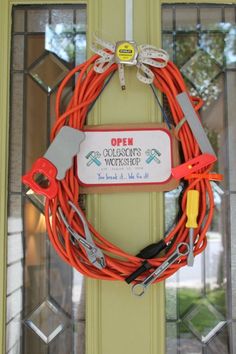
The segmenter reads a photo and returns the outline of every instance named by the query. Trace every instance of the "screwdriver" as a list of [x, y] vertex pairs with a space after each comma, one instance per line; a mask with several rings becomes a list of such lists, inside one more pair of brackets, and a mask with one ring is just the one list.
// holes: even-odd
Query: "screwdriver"
[[186, 212], [187, 218], [186, 227], [189, 228], [189, 252], [187, 260], [187, 264], [192, 267], [194, 262], [194, 255], [193, 251], [194, 243], [194, 229], [198, 227], [197, 220], [199, 209], [199, 191], [195, 190], [189, 190], [187, 193], [187, 201]]

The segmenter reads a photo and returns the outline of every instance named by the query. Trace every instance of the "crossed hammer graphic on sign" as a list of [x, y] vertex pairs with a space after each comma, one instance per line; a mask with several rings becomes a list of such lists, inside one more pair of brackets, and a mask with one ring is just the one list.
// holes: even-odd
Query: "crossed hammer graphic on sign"
[[160, 164], [161, 161], [160, 160], [157, 156], [161, 156], [161, 154], [158, 150], [153, 148], [154, 149], [149, 149], [145, 152], [148, 157], [146, 160], [146, 163], [149, 164], [153, 161], [154, 161], [158, 164]]
[[102, 156], [101, 155], [98, 151], [90, 151], [86, 156], [85, 155], [86, 159], [88, 159], [87, 166], [89, 166], [93, 164], [94, 163], [98, 166], [102, 165], [101, 164], [100, 160], [98, 159]]

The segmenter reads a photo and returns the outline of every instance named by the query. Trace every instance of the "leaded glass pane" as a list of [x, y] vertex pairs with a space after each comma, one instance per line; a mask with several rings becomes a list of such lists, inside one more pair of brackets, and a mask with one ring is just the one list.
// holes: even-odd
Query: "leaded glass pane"
[[[198, 5], [176, 4], [162, 6], [162, 22], [163, 46], [169, 53], [183, 74], [187, 86], [192, 95], [198, 95], [203, 99], [205, 104], [201, 111], [201, 117], [209, 138], [218, 156], [218, 160], [214, 170], [224, 174], [224, 181], [217, 184], [213, 182], [212, 186], [214, 195], [215, 209], [212, 224], [207, 234], [208, 240], [208, 245], [204, 253], [196, 257], [193, 269], [184, 267], [177, 274], [166, 281], [167, 354], [174, 353], [213, 353], [232, 354], [236, 352], [236, 341], [231, 328], [236, 327], [230, 323], [235, 320], [235, 283], [233, 273], [236, 254], [235, 229], [235, 168], [234, 145], [236, 133], [235, 110], [235, 90], [236, 86], [235, 65], [236, 60], [235, 49], [236, 34], [235, 25], [236, 5]], [[177, 191], [167, 192], [165, 198], [166, 231], [172, 225], [178, 212], [178, 205], [179, 197]]]
[[[83, 277], [61, 261], [49, 242], [43, 215], [44, 203], [44, 198], [36, 194], [31, 190], [22, 186], [21, 177], [31, 166], [34, 161], [44, 153], [49, 143], [50, 130], [55, 120], [54, 108], [56, 91], [61, 81], [71, 68], [85, 60], [86, 50], [86, 6], [82, 5], [26, 5], [24, 6], [13, 6], [12, 15], [11, 92], [10, 102], [9, 187], [8, 210], [8, 246], [6, 346], [7, 354], [84, 354], [85, 350], [84, 342], [85, 330], [85, 290]], [[47, 45], [50, 41], [48, 29], [54, 30], [59, 27], [63, 29], [60, 39], [60, 52]], [[62, 98], [62, 104], [66, 106], [74, 86], [74, 81], [70, 80]], [[65, 54], [70, 60], [65, 60]]]

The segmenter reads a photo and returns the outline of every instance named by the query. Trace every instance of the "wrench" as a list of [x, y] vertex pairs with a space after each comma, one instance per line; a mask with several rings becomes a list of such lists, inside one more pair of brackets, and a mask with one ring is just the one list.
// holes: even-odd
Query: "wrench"
[[[139, 283], [136, 284], [132, 286], [132, 291], [133, 295], [138, 296], [143, 296], [148, 286], [152, 284], [166, 269], [182, 256], [186, 256], [189, 252], [189, 246], [187, 243], [183, 242], [179, 243], [175, 250], [165, 262], [154, 270], [149, 276], [145, 278], [143, 282]], [[180, 248], [184, 246], [185, 247], [185, 251], [180, 251]]]

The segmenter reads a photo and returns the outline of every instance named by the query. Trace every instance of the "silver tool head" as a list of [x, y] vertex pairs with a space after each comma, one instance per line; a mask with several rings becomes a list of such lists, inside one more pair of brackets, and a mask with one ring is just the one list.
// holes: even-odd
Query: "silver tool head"
[[100, 248], [96, 246], [94, 242], [87, 223], [85, 217], [84, 217], [82, 212], [70, 201], [67, 202], [76, 213], [79, 217], [83, 225], [85, 236], [85, 238], [78, 234], [69, 224], [65, 216], [60, 207], [58, 208], [59, 214], [67, 229], [75, 240], [83, 247], [87, 255], [88, 259], [96, 268], [101, 269], [105, 268], [106, 264], [105, 257], [103, 253]]
[[214, 151], [209, 140], [197, 115], [195, 111], [188, 95], [186, 92], [182, 92], [176, 96], [178, 102], [190, 127], [195, 138], [199, 146], [202, 153], [207, 153], [216, 156]]
[[84, 132], [78, 130], [67, 126], [63, 126], [50, 145], [44, 156], [48, 160], [53, 163], [53, 164], [57, 169], [57, 174], [56, 179], [61, 180], [65, 178], [66, 171], [71, 167], [73, 162], [73, 158], [79, 151], [80, 146], [81, 142], [86, 138]]

